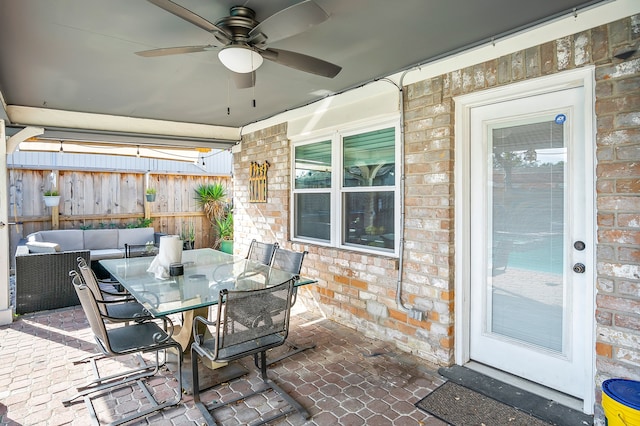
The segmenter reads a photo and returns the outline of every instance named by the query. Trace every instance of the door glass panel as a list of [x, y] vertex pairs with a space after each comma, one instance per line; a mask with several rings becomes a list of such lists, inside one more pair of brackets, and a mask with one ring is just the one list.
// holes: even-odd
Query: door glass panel
[[489, 246], [487, 281], [490, 285], [490, 291], [487, 295], [487, 328], [492, 333], [558, 352], [563, 350], [564, 287], [563, 274], [564, 255], [565, 167], [567, 154], [562, 123], [558, 124], [552, 119], [526, 124], [503, 124], [489, 128], [490, 151], [488, 176], [489, 212], [487, 225]]

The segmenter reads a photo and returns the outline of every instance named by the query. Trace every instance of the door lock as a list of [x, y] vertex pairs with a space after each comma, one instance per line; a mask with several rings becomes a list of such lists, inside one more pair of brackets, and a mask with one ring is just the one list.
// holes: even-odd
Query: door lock
[[575, 263], [573, 267], [573, 271], [576, 273], [584, 273], [586, 269], [585, 265], [581, 263]]
[[579, 251], [583, 251], [584, 250], [586, 246], [584, 242], [582, 241], [576, 241], [574, 244], [574, 248]]

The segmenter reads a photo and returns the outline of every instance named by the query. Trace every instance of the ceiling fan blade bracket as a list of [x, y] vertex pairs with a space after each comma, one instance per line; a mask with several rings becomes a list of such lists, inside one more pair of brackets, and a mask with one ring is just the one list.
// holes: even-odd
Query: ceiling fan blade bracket
[[259, 47], [263, 46], [267, 43], [268, 39], [268, 37], [264, 34], [260, 32], [256, 33], [249, 38], [247, 42], [248, 44]]

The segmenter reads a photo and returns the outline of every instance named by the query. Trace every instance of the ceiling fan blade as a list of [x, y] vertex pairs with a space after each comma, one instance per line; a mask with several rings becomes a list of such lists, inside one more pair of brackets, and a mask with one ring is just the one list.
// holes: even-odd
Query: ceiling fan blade
[[230, 42], [231, 39], [231, 35], [221, 28], [191, 11], [177, 4], [170, 0], [147, 0], [151, 3], [201, 28], [208, 32], [219, 33]]
[[217, 46], [211, 45], [206, 45], [202, 46], [186, 46], [165, 48], [161, 48], [136, 52], [134, 54], [144, 57], [156, 57], [173, 55], [180, 54], [201, 52], [208, 51], [214, 48], [217, 48]]
[[267, 37], [267, 42], [270, 43], [290, 37], [306, 30], [327, 20], [329, 16], [319, 5], [312, 0], [306, 0], [275, 13], [261, 22], [249, 32], [249, 36], [250, 40], [257, 37], [261, 34]]
[[302, 71], [330, 78], [335, 77], [341, 71], [341, 67], [320, 59], [306, 55], [290, 51], [278, 49], [269, 48], [258, 52], [263, 56], [263, 58], [282, 65]]
[[256, 72], [246, 73], [239, 73], [231, 72], [234, 81], [237, 88], [241, 89], [254, 87], [256, 79]]

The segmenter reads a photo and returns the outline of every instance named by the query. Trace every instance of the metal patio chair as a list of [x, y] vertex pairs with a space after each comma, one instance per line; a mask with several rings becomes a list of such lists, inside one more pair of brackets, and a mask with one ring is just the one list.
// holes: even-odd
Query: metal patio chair
[[[272, 243], [265, 243], [252, 239], [246, 258], [246, 259], [266, 266], [270, 265], [273, 256], [278, 246], [278, 242]], [[242, 283], [248, 284], [248, 289], [252, 288], [255, 284], [251, 283], [255, 281], [255, 276], [262, 276], [258, 282], [266, 283], [268, 276], [266, 269], [256, 269], [254, 264], [250, 265], [247, 263], [243, 272], [236, 278], [236, 287], [243, 287]]]
[[251, 242], [247, 255], [247, 259], [259, 262], [265, 265], [269, 265], [273, 257], [275, 250], [278, 246], [278, 243], [268, 243], [260, 242], [255, 239], [254, 238]]
[[[279, 386], [267, 377], [266, 350], [280, 346], [285, 342], [288, 332], [293, 286], [294, 280], [292, 279], [275, 286], [261, 289], [246, 291], [236, 291], [222, 290], [219, 295], [217, 310], [217, 321], [213, 322], [201, 317], [196, 317], [193, 326], [195, 340], [191, 347], [194, 400], [208, 425], [216, 425], [212, 412], [216, 410], [271, 390], [276, 392], [287, 403], [274, 409], [251, 426], [261, 425], [297, 411], [306, 419], [310, 418], [309, 413]], [[209, 403], [202, 402], [200, 397], [198, 371], [198, 358], [206, 358], [212, 361], [229, 362], [251, 355], [261, 358], [260, 371], [263, 385], [260, 389], [223, 402], [214, 401]], [[211, 337], [206, 337], [209, 333], [198, 334], [204, 325], [211, 333]]]
[[[134, 318], [141, 319], [152, 319], [151, 315], [132, 295], [127, 292], [119, 292], [114, 290], [108, 290], [101, 286], [94, 272], [83, 257], [77, 257], [78, 267], [82, 276], [83, 282], [90, 288], [93, 293], [95, 298], [99, 301], [98, 307], [100, 311], [105, 317], [114, 318], [117, 320]], [[70, 272], [72, 278], [75, 270]]]
[[[168, 407], [177, 405], [181, 402], [182, 390], [181, 374], [177, 374], [178, 380], [177, 397], [158, 403], [144, 380], [155, 376], [164, 362], [160, 362], [159, 352], [174, 348], [177, 353], [179, 372], [182, 367], [182, 349], [165, 330], [153, 321], [136, 318], [114, 318], [103, 314], [99, 306], [105, 302], [97, 300], [92, 291], [82, 280], [80, 275], [76, 273], [72, 275], [72, 282], [95, 338], [98, 349], [104, 357], [113, 357], [151, 352], [155, 353], [155, 364], [148, 364], [139, 356], [142, 365], [136, 368], [128, 369], [120, 373], [101, 377], [95, 357], [89, 358], [95, 378], [84, 385], [77, 388], [78, 393], [62, 402], [66, 406], [70, 406], [76, 399], [83, 398], [87, 406], [93, 423], [99, 424], [91, 396], [97, 397], [109, 391], [126, 386], [132, 387], [137, 384], [149, 403], [143, 405], [144, 409], [114, 421], [109, 425], [119, 425], [145, 416]], [[136, 321], [132, 324], [119, 327], [106, 328], [105, 321], [113, 322]], [[171, 320], [163, 318], [166, 330]], [[172, 375], [168, 380], [172, 383], [174, 379]]]
[[[298, 279], [300, 274], [303, 262], [308, 251], [294, 251], [278, 247], [275, 250], [270, 266], [274, 268], [295, 274], [295, 279]], [[286, 344], [290, 349], [289, 351], [275, 358], [270, 359], [267, 361], [268, 365], [275, 363], [295, 354], [310, 349], [315, 348], [315, 344], [303, 346], [287, 340]], [[291, 305], [293, 306], [297, 300], [297, 287], [294, 286], [292, 294], [292, 300]]]

